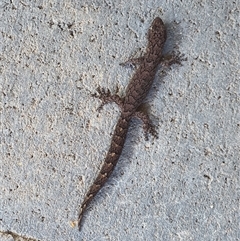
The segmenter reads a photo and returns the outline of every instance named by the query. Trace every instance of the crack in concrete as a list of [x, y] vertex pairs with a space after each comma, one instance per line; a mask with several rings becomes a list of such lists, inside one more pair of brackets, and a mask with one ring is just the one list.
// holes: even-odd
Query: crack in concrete
[[0, 231], [0, 234], [4, 235], [8, 235], [13, 236], [11, 237], [15, 240], [13, 241], [40, 241], [42, 240], [31, 238], [29, 238], [25, 236], [22, 236], [18, 234], [8, 230], [6, 231]]

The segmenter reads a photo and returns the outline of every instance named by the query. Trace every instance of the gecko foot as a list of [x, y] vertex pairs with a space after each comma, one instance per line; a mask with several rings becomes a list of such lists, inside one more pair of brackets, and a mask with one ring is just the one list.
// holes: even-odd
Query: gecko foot
[[104, 105], [110, 102], [109, 98], [111, 95], [111, 93], [109, 89], [106, 90], [103, 88], [98, 87], [96, 91], [98, 92], [93, 94], [92, 93], [92, 97], [94, 97], [100, 99], [102, 102], [98, 108], [98, 109], [96, 110], [101, 111]]
[[186, 56], [185, 58], [184, 55], [185, 54], [180, 54], [180, 52], [173, 52], [173, 53], [165, 55], [162, 59], [161, 64], [164, 67], [169, 67], [174, 64], [178, 64], [182, 66], [182, 62], [187, 60]]
[[150, 133], [153, 137], [158, 138], [158, 135], [155, 127], [152, 123], [148, 115], [145, 111], [141, 111], [139, 110], [135, 112], [134, 116], [142, 120], [143, 124], [143, 128], [145, 136], [145, 140], [149, 140], [149, 135]]
[[[97, 110], [100, 111], [106, 103], [107, 104], [111, 102], [114, 102], [121, 107], [122, 107], [123, 103], [123, 102], [122, 98], [118, 95], [116, 94], [112, 95], [109, 89], [106, 90], [103, 88], [98, 87], [97, 89], [97, 93], [92, 94], [92, 98], [93, 97], [100, 99], [102, 102], [98, 108]], [[118, 92], [118, 87], [117, 90]]]
[[144, 61], [145, 57], [143, 56], [136, 58], [132, 58], [128, 60], [125, 62], [119, 64], [120, 66], [129, 67], [134, 68], [132, 69], [136, 68], [137, 65], [139, 65]]
[[148, 123], [147, 126], [145, 123], [143, 127], [145, 138], [145, 140], [148, 141], [149, 139], [149, 134], [151, 134], [154, 138], [158, 139], [158, 134], [155, 127], [152, 123]]

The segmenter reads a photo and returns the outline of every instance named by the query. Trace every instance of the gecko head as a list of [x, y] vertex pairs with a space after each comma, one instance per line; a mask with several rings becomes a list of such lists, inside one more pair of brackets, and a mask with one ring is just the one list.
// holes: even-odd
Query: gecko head
[[154, 44], [152, 45], [158, 44], [161, 48], [164, 43], [166, 39], [166, 31], [165, 26], [161, 18], [157, 17], [156, 17], [152, 23], [148, 33], [148, 36], [149, 44]]

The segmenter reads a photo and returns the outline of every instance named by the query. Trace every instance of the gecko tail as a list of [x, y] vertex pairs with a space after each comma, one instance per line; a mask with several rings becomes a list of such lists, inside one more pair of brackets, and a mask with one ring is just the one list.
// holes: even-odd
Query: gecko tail
[[113, 170], [116, 165], [119, 158], [121, 154], [124, 144], [128, 129], [129, 123], [129, 118], [127, 119], [124, 117], [120, 117], [120, 118], [116, 126], [116, 127], [108, 153], [105, 159], [102, 167], [97, 177], [87, 193], [81, 206], [78, 218], [78, 227], [80, 232], [82, 218], [86, 209], [91, 201], [96, 195], [101, 188], [105, 183], [110, 176]]
[[81, 206], [79, 213], [77, 222], [78, 230], [81, 231], [81, 223], [83, 215], [83, 209]]
[[81, 231], [81, 227], [82, 227], [81, 223], [83, 215], [82, 212], [79, 214], [78, 221], [77, 220], [78, 224], [77, 222], [78, 228], [78, 230]]

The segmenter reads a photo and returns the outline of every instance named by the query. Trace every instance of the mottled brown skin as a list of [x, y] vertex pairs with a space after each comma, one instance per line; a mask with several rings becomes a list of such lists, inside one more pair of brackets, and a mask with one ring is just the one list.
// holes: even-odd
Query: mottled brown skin
[[[121, 109], [121, 115], [116, 126], [112, 139], [111, 144], [103, 165], [98, 176], [89, 190], [81, 206], [78, 221], [78, 225], [80, 230], [80, 225], [83, 214], [88, 205], [110, 176], [122, 152], [129, 126], [130, 121], [132, 117], [138, 117], [143, 121], [145, 134], [150, 133], [156, 137], [156, 133], [147, 114], [139, 110], [143, 101], [147, 95], [150, 89], [156, 73], [158, 65], [164, 61], [162, 53], [163, 47], [166, 40], [166, 30], [163, 21], [158, 17], [154, 19], [148, 33], [148, 43], [147, 50], [144, 56], [136, 59], [130, 59], [127, 63], [131, 63], [139, 65], [127, 88], [125, 97], [121, 98], [117, 94], [111, 95], [109, 89], [108, 91], [98, 88], [98, 95], [94, 94], [93, 96], [101, 99], [102, 103], [99, 109], [101, 109], [104, 104], [111, 102], [117, 103]], [[179, 63], [181, 59], [177, 56], [173, 56], [168, 62], [168, 66], [174, 63]]]

